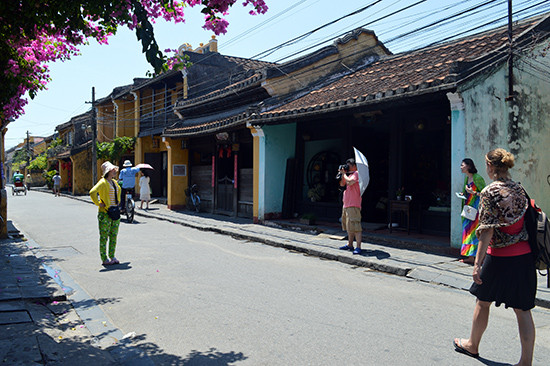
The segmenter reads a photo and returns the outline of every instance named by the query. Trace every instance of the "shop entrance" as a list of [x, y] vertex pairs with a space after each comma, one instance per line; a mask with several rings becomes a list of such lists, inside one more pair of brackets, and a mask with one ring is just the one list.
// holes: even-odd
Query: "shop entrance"
[[234, 210], [233, 199], [234, 201], [234, 193], [235, 161], [235, 156], [230, 145], [219, 145], [217, 150], [216, 163], [216, 212], [227, 214], [232, 214]]

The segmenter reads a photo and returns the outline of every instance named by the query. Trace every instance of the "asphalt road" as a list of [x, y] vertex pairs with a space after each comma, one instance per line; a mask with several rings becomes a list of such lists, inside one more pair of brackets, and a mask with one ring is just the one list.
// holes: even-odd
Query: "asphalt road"
[[[136, 332], [134, 341], [156, 364], [217, 365], [477, 365], [505, 365], [517, 362], [520, 352], [516, 321], [512, 310], [493, 307], [489, 325], [480, 350], [481, 362], [456, 353], [452, 346], [453, 336], [468, 337], [475, 298], [465, 292], [354, 267], [252, 242], [241, 241], [209, 232], [203, 232], [167, 222], [138, 217], [135, 224], [121, 223], [116, 257], [123, 263], [118, 269], [106, 270], [100, 265], [96, 208], [92, 205], [68, 198], [55, 198], [49, 194], [31, 191], [25, 196], [8, 196], [8, 216], [18, 228], [37, 242], [45, 252], [97, 302], [108, 317], [123, 333]], [[537, 334], [534, 365], [548, 365], [550, 361], [550, 311], [536, 308], [534, 312]]]

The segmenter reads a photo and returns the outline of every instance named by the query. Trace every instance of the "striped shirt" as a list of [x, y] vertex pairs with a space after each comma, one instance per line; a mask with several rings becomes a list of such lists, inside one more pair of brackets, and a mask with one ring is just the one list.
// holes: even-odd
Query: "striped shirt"
[[110, 182], [109, 183], [109, 197], [111, 204], [111, 206], [117, 206], [116, 201], [116, 194], [115, 187], [114, 183]]

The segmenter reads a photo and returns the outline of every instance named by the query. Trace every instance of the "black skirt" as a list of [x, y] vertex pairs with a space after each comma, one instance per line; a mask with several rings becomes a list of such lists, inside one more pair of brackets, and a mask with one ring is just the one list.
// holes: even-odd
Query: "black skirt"
[[481, 278], [483, 282], [481, 285], [473, 283], [469, 291], [481, 301], [494, 302], [497, 307], [503, 303], [507, 309], [509, 307], [517, 309], [527, 310], [534, 309], [537, 286], [537, 278], [532, 253], [523, 255], [510, 257], [500, 257], [487, 255], [484, 260], [481, 271]]

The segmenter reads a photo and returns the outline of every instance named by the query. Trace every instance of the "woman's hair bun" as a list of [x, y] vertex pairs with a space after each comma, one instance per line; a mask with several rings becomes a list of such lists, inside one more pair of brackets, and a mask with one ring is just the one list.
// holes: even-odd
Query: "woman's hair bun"
[[491, 150], [486, 156], [487, 161], [492, 165], [499, 169], [508, 169], [512, 168], [515, 164], [515, 159], [513, 154], [509, 152], [502, 148], [496, 148], [498, 149]]
[[515, 159], [513, 154], [503, 149], [503, 155], [501, 159], [502, 164], [508, 168], [508, 169], [512, 168], [515, 164]]

